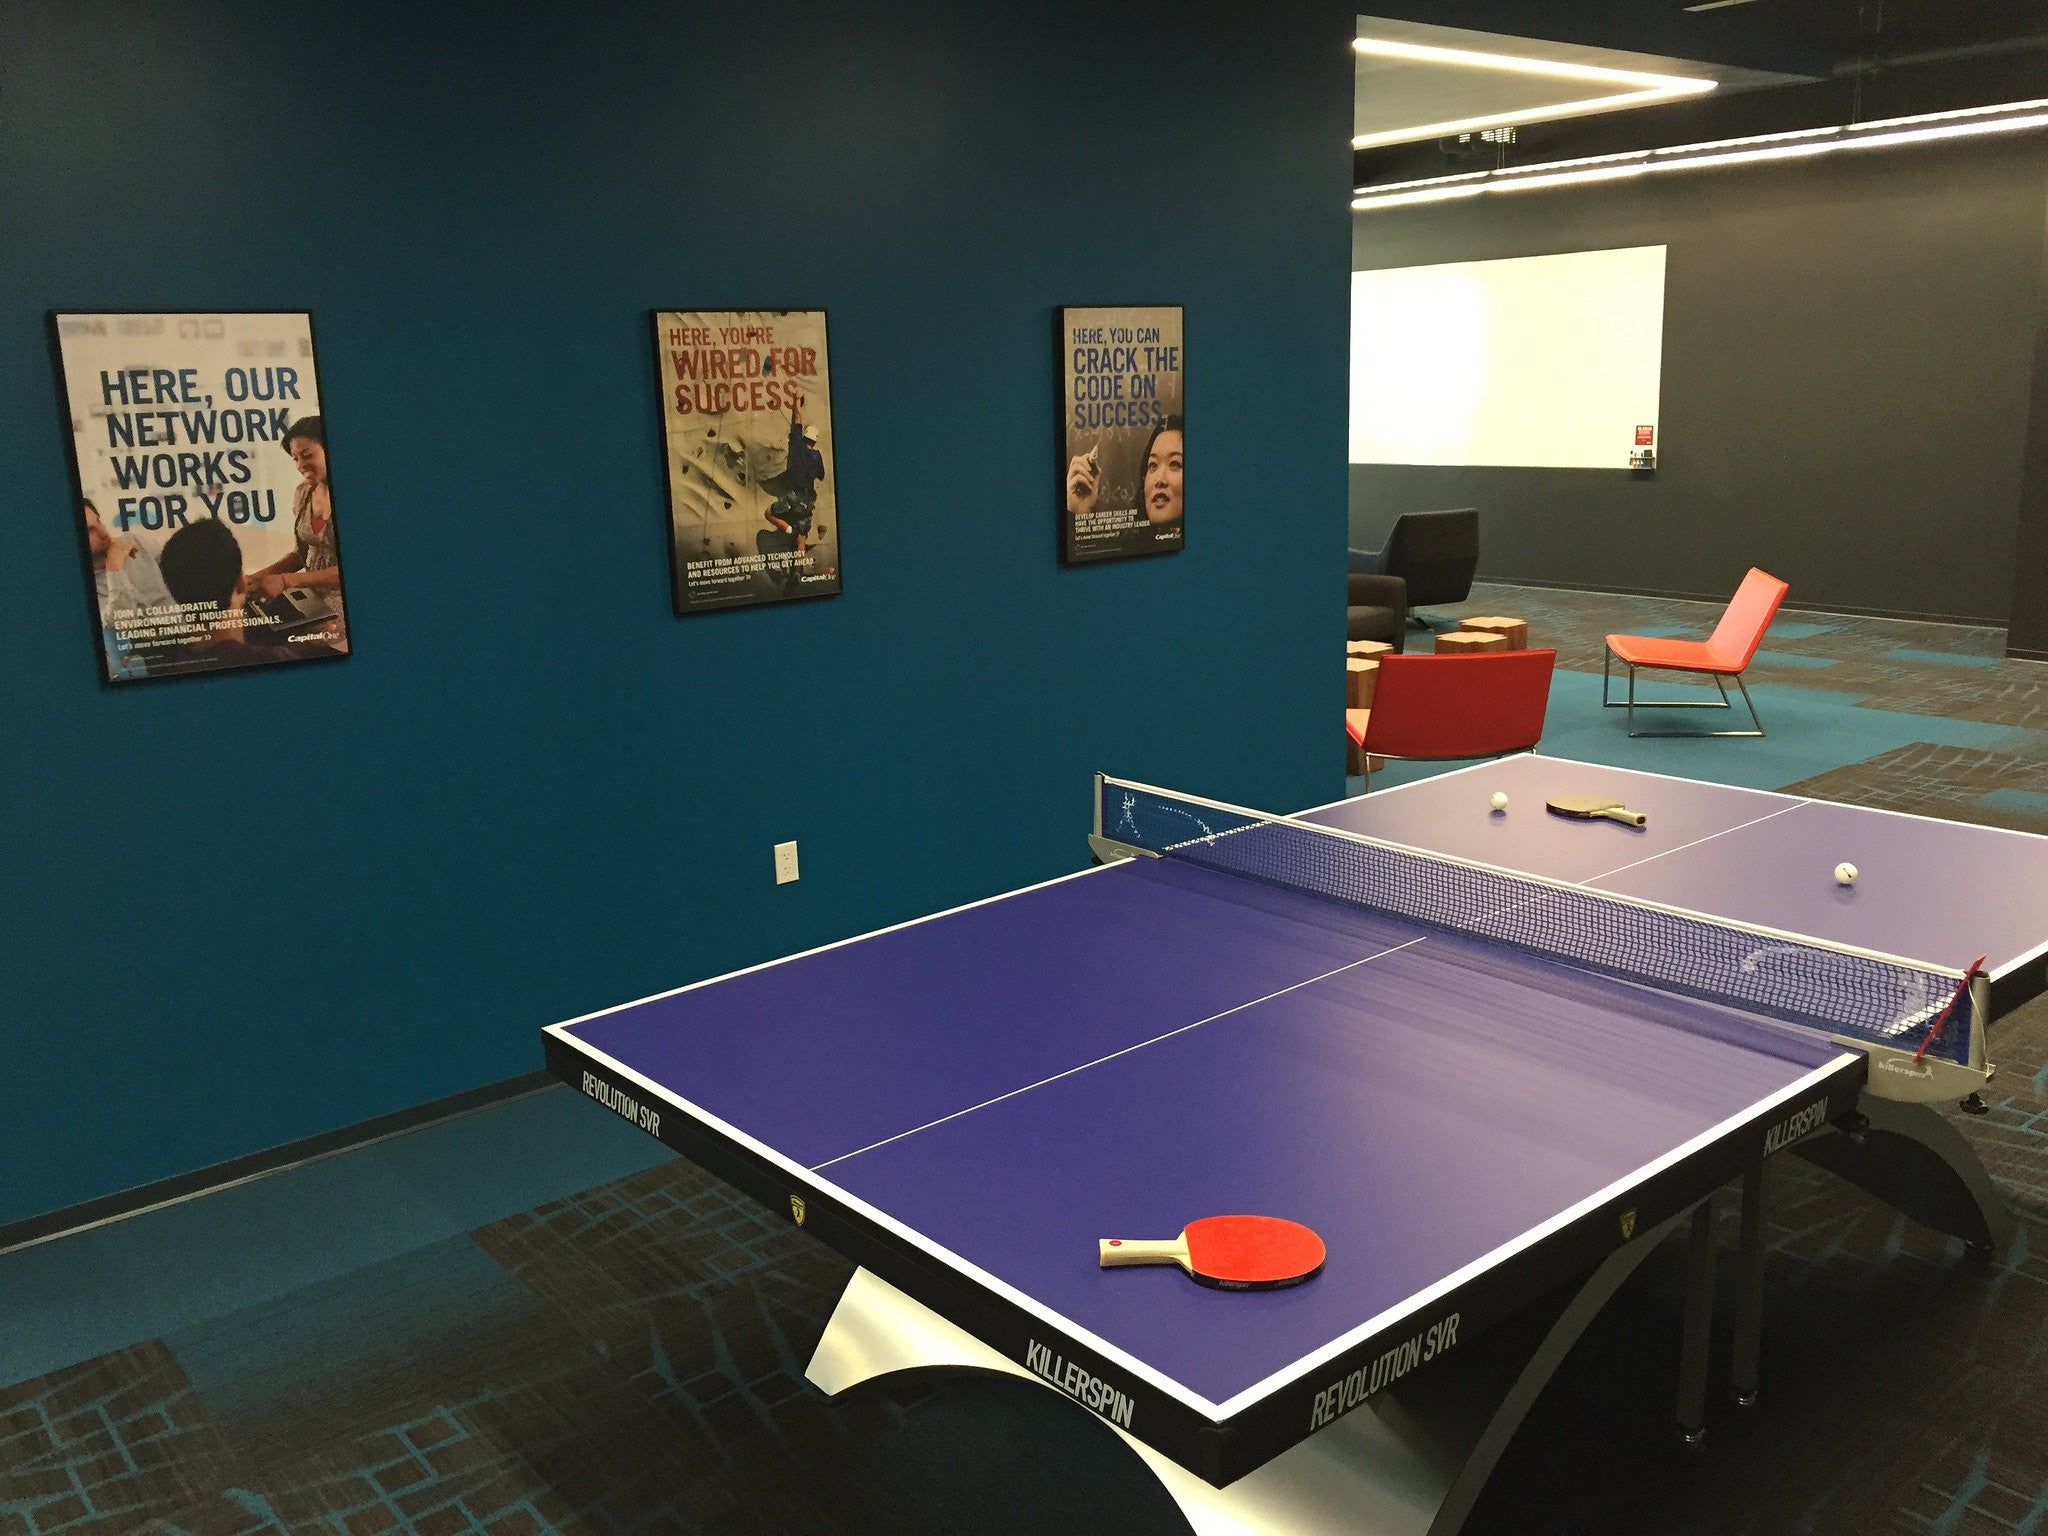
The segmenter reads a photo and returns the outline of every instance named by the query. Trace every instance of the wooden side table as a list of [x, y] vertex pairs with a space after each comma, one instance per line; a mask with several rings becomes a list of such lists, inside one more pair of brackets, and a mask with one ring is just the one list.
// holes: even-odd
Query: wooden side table
[[1435, 638], [1435, 653], [1441, 655], [1495, 653], [1504, 652], [1509, 649], [1506, 637], [1496, 633], [1463, 630], [1438, 633]]
[[1459, 632], [1468, 632], [1497, 634], [1503, 637], [1506, 650], [1528, 649], [1528, 624], [1517, 618], [1501, 616], [1477, 616], [1460, 620]]
[[[1387, 642], [1364, 640], [1346, 641], [1346, 715], [1362, 728], [1376, 689], [1379, 658], [1394, 653], [1395, 647]], [[1367, 758], [1347, 736], [1346, 773], [1354, 777], [1367, 773]], [[1374, 770], [1382, 766], [1385, 759], [1374, 757], [1370, 765]]]
[[1373, 701], [1379, 667], [1379, 662], [1375, 659], [1352, 657], [1347, 663], [1346, 709], [1351, 710], [1369, 709]]

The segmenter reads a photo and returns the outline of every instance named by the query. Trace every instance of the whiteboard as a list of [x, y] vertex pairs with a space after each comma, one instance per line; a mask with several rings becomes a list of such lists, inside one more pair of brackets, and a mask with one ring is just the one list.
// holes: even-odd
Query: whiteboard
[[1353, 272], [1349, 458], [1355, 463], [1627, 469], [1641, 428], [1648, 428], [1657, 449], [1666, 247], [1660, 245], [1542, 256]]

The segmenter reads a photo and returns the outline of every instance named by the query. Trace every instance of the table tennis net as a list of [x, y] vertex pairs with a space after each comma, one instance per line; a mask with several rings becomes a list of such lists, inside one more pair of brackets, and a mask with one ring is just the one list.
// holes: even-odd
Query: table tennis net
[[[1106, 778], [1101, 785], [1101, 832], [1107, 839], [1172, 859], [1438, 927], [1628, 981], [1873, 1043], [1916, 1052], [1958, 988], [1961, 973], [1925, 969], [1906, 962], [1471, 863], [1333, 829]], [[1969, 1062], [1973, 1021], [1966, 991], [1926, 1052], [1960, 1064]]]

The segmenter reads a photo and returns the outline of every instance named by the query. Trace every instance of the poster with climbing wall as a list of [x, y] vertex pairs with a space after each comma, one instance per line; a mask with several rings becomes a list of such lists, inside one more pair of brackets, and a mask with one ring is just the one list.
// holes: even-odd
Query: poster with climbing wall
[[674, 604], [678, 614], [835, 595], [841, 591], [842, 569], [825, 313], [821, 311], [655, 311], [652, 318], [660, 383]]

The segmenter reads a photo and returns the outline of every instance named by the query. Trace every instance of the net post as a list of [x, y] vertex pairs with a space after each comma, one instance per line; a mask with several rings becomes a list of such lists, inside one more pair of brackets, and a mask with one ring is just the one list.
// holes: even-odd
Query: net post
[[1991, 1017], [1988, 974], [1982, 969], [1973, 975], [1968, 984], [1969, 1036], [1965, 1065], [1985, 1075], [1988, 1026]]
[[1098, 770], [1093, 776], [1094, 793], [1092, 815], [1092, 835], [1100, 839], [1103, 835], [1102, 805], [1106, 775]]

